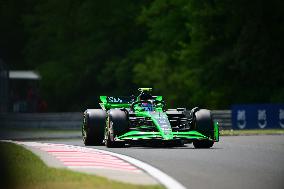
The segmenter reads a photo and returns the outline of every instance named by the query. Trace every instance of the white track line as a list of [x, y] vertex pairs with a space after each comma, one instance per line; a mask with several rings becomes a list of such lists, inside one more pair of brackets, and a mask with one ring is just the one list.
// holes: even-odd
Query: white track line
[[124, 155], [107, 151], [103, 150], [101, 150], [95, 149], [97, 150], [117, 157], [129, 162], [130, 163], [142, 169], [157, 180], [168, 189], [186, 189], [186, 187], [181, 184], [173, 178], [156, 168], [146, 163], [131, 157]]
[[[103, 154], [107, 154], [121, 159], [126, 161], [143, 170], [153, 177], [168, 189], [186, 189], [186, 187], [181, 184], [173, 178], [156, 168], [146, 163], [131, 157], [124, 155], [104, 150], [101, 150], [97, 149], [78, 146], [62, 144], [45, 143], [33, 142], [19, 142], [11, 141], [18, 144], [26, 144], [24, 145], [46, 148], [53, 146], [62, 147], [66, 147], [67, 146], [71, 149], [79, 149], [86, 152], [97, 153], [99, 152]], [[60, 156], [60, 151], [58, 148], [58, 152], [54, 151], [52, 152]], [[70, 153], [72, 153], [72, 150], [70, 150]], [[63, 157], [64, 157], [65, 153], [64, 156], [62, 153]], [[73, 166], [76, 167], [78, 166]]]

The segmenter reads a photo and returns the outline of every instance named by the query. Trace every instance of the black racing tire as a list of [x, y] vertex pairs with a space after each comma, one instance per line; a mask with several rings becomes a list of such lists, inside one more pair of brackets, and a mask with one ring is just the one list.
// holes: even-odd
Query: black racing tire
[[[211, 139], [214, 139], [214, 125], [212, 117], [210, 110], [204, 109], [200, 109], [194, 113], [195, 120], [194, 129], [195, 130], [208, 137]], [[207, 140], [196, 140], [198, 141], [194, 141], [193, 144], [195, 148], [209, 148], [213, 146], [214, 142], [215, 141]]]
[[195, 148], [211, 148], [213, 146], [214, 142], [212, 141], [206, 140], [202, 140], [200, 141], [194, 141], [193, 144]]
[[129, 125], [128, 116], [126, 112], [119, 109], [113, 109], [109, 111], [108, 118], [108, 128], [106, 132], [105, 141], [105, 146], [109, 148], [122, 147], [126, 146], [124, 141], [116, 141], [113, 139], [117, 136], [119, 136], [125, 133], [129, 130]]
[[100, 109], [87, 109], [84, 113], [84, 117], [82, 129], [82, 133], [83, 141], [86, 146], [95, 145], [101, 145], [103, 144], [105, 125], [106, 127], [106, 113], [104, 110]]

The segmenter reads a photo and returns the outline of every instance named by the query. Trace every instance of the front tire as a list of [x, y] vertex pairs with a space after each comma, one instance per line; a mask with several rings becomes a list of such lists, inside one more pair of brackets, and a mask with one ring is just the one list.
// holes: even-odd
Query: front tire
[[105, 140], [105, 146], [109, 148], [119, 147], [123, 147], [125, 146], [125, 142], [121, 141], [115, 141], [115, 137], [119, 136], [127, 132], [129, 127], [129, 123], [128, 118], [126, 112], [123, 111], [118, 109], [113, 109], [109, 111], [108, 121], [108, 125], [105, 135], [106, 133]]
[[93, 145], [102, 145], [103, 143], [104, 135], [104, 131], [106, 122], [106, 113], [104, 110], [100, 109], [87, 109], [84, 113], [84, 117], [82, 129], [82, 135], [83, 141], [86, 146]]

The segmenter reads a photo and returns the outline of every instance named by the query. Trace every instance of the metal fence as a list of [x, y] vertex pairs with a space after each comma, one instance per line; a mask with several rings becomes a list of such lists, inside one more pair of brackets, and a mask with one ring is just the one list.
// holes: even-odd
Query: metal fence
[[76, 112], [70, 112], [66, 113], [12, 113], [0, 114], [0, 127], [16, 129], [35, 128], [56, 129], [78, 129], [81, 127], [82, 121], [82, 113]]
[[219, 124], [220, 131], [221, 130], [228, 130], [232, 129], [231, 112], [231, 110], [213, 110], [212, 113], [213, 120], [218, 122]]
[[[35, 128], [58, 129], [80, 129], [82, 122], [82, 113], [78, 112], [70, 112], [68, 113], [12, 113], [0, 114], [0, 127], [11, 128], [25, 129], [26, 128]], [[231, 129], [231, 110], [212, 110], [213, 120], [218, 122], [221, 130]]]

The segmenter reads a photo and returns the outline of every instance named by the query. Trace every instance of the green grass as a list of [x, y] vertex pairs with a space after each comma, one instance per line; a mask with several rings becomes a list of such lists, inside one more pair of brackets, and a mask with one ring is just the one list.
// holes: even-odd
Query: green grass
[[256, 129], [254, 130], [221, 130], [220, 133], [221, 136], [230, 136], [247, 135], [283, 135], [284, 133], [284, 129]]
[[113, 188], [122, 189], [160, 189], [164, 187], [158, 185], [146, 186], [127, 184], [114, 181], [101, 177], [79, 173], [64, 169], [59, 169], [47, 167], [38, 157], [31, 152], [20, 146], [15, 144], [4, 142], [0, 142], [0, 148], [1, 152], [0, 157], [0, 179], [2, 180], [0, 183], [0, 188], [27, 189], [86, 189], [90, 188], [95, 189], [115, 189]]

